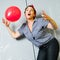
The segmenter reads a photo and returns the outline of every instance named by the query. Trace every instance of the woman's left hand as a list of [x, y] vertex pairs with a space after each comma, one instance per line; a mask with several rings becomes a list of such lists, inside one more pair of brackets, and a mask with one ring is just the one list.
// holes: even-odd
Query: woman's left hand
[[[48, 20], [51, 24], [49, 24], [49, 28], [50, 27], [54, 26], [52, 27], [55, 29], [59, 28], [58, 27], [55, 21], [49, 16], [44, 12], [46, 11], [42, 11], [41, 16], [45, 19], [43, 20]], [[52, 26], [50, 25], [52, 24]]]
[[42, 10], [41, 16], [46, 20], [50, 19], [49, 18], [49, 17], [46, 13], [46, 12]]

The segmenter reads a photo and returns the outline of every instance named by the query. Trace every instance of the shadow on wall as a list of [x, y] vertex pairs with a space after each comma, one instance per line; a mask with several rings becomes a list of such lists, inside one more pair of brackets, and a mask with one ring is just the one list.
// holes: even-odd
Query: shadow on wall
[[59, 45], [59, 53], [58, 60], [60, 60], [60, 29], [59, 28], [57, 29], [55, 34], [57, 39], [58, 39]]
[[60, 30], [59, 28], [56, 32], [56, 36], [58, 40], [59, 44], [59, 52], [60, 50]]

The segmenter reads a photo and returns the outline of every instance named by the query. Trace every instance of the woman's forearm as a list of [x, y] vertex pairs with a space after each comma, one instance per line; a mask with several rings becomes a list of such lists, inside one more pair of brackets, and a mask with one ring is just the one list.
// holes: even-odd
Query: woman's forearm
[[10, 34], [13, 38], [17, 38], [19, 35], [20, 34], [14, 31], [9, 27], [7, 27], [8, 30]]

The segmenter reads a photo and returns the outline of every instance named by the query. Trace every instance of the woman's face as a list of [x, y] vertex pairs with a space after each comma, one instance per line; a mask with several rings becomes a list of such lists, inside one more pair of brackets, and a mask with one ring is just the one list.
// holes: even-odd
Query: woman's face
[[34, 19], [35, 15], [34, 10], [32, 7], [28, 7], [25, 12], [25, 18], [26, 16], [27, 20], [30, 19]]

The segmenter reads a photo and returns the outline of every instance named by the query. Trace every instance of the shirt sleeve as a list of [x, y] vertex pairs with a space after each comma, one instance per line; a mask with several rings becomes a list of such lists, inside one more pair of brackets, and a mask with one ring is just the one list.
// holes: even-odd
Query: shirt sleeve
[[49, 22], [50, 21], [42, 19], [42, 24], [44, 27], [45, 28], [46, 28]]
[[21, 26], [18, 30], [18, 31], [22, 36], [23, 34], [23, 27]]

